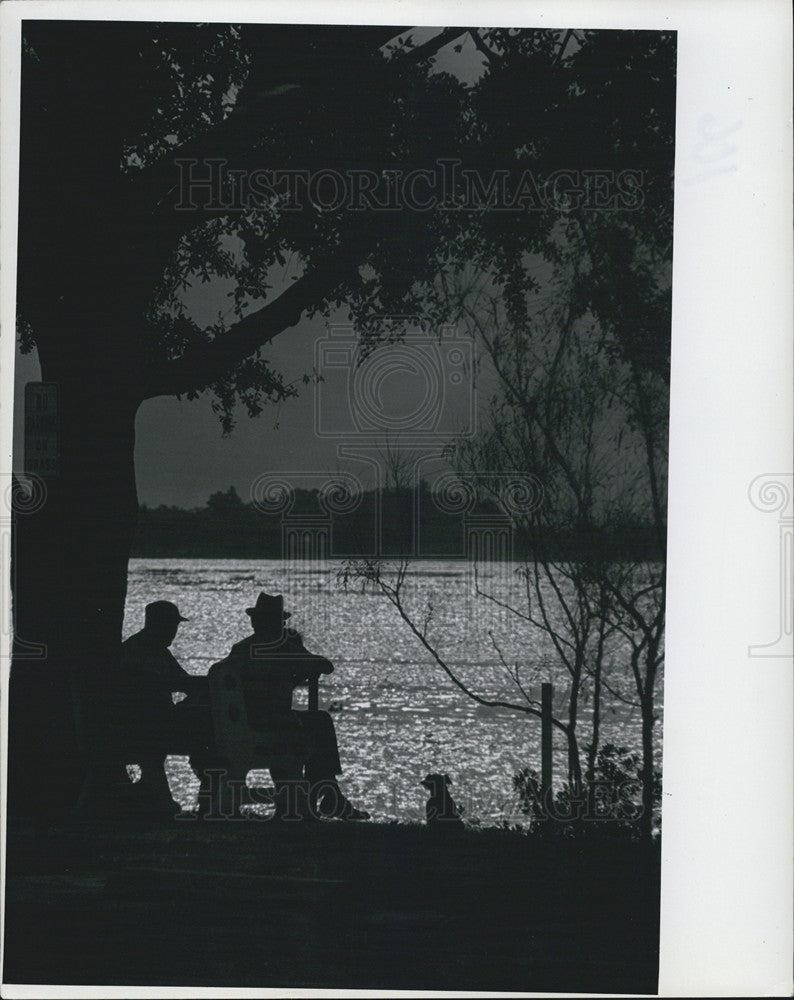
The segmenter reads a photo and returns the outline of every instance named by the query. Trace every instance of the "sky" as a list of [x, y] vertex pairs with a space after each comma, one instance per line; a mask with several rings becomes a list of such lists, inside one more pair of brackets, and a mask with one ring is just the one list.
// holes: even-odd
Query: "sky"
[[[195, 401], [164, 396], [144, 402], [137, 415], [135, 460], [139, 503], [150, 505], [203, 506], [210, 494], [233, 485], [243, 499], [249, 499], [252, 485], [265, 473], [298, 472], [326, 477], [342, 465], [358, 474], [367, 486], [373, 485], [372, 458], [378, 459], [388, 445], [393, 448], [403, 444], [413, 457], [438, 455], [457, 429], [467, 425], [473, 388], [466, 382], [462, 391], [443, 393], [443, 355], [439, 366], [433, 341], [425, 339], [395, 354], [395, 348], [380, 362], [373, 358], [373, 378], [362, 385], [354, 370], [339, 366], [321, 383], [299, 386], [299, 396], [268, 407], [254, 420], [241, 410], [233, 432], [225, 438], [207, 392]], [[324, 318], [316, 317], [280, 334], [266, 352], [266, 358], [290, 380], [312, 372], [323, 351], [332, 350], [351, 357], [352, 337], [342, 322], [330, 337]], [[25, 356], [17, 353], [16, 370], [14, 468], [22, 469], [24, 383], [41, 379], [36, 352]], [[340, 458], [340, 447], [369, 457], [370, 461]], [[380, 415], [380, 431], [369, 433], [371, 427]], [[399, 425], [416, 426], [417, 432], [410, 435]], [[359, 398], [359, 408], [351, 411], [350, 400]], [[427, 469], [438, 470], [441, 463], [432, 461]], [[471, 343], [463, 341], [464, 352]]]

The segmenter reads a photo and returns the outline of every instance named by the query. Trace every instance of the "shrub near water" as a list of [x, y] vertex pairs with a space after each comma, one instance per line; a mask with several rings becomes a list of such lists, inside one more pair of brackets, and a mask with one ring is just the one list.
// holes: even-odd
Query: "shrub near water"
[[[548, 836], [577, 837], [585, 836], [603, 839], [639, 839], [642, 810], [642, 781], [640, 756], [625, 747], [609, 743], [600, 748], [597, 755], [592, 782], [585, 779], [579, 794], [567, 782], [554, 791], [552, 803], [544, 804], [539, 773], [533, 768], [523, 768], [513, 776], [513, 785], [519, 797], [521, 811], [530, 818], [532, 830]], [[657, 834], [661, 824], [659, 810], [662, 786], [660, 771], [654, 771], [654, 810]]]

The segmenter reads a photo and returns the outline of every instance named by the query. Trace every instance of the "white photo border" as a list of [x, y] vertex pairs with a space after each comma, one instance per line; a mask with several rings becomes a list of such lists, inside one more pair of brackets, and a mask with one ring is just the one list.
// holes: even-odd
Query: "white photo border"
[[[777, 516], [753, 505], [747, 491], [757, 476], [791, 477], [792, 463], [792, 13], [786, 0], [644, 0], [491, 2], [486, 9], [468, 0], [420, 2], [225, 2], [186, 0], [152, 3], [97, 0], [8, 0], [0, 5], [1, 164], [0, 377], [0, 475], [11, 472], [16, 264], [20, 23], [27, 18], [449, 25], [480, 23], [541, 27], [638, 28], [677, 31], [678, 57], [669, 528], [669, 574], [664, 703], [664, 773], [660, 996], [790, 995], [792, 988], [792, 657], [788, 656], [750, 656], [749, 647], [772, 641], [780, 630], [780, 600], [786, 589]], [[4, 996], [185, 996], [182, 989], [4, 986]], [[0, 639], [3, 750], [7, 732], [9, 629], [4, 621]], [[188, 991], [190, 996], [284, 996], [285, 990], [205, 989]], [[344, 995], [413, 995], [407, 992], [346, 991]], [[341, 991], [291, 991], [290, 995], [342, 995]], [[2, 579], [4, 614], [9, 614], [8, 579]], [[5, 752], [1, 784], [5, 796]]]

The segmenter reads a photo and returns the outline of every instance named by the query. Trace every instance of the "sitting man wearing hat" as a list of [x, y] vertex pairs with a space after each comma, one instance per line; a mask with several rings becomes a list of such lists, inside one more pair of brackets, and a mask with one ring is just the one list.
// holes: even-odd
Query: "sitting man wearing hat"
[[[122, 643], [122, 667], [124, 672], [125, 716], [137, 742], [152, 750], [136, 762], [141, 768], [140, 793], [148, 795], [165, 810], [173, 810], [173, 804], [164, 770], [165, 757], [170, 753], [188, 753], [197, 742], [206, 743], [211, 737], [211, 723], [207, 677], [190, 675], [181, 667], [169, 649], [181, 622], [187, 621], [172, 602], [161, 600], [146, 605], [144, 628]], [[193, 731], [195, 727], [195, 706], [200, 706], [205, 737], [197, 741]], [[176, 692], [183, 692], [189, 696], [179, 707], [174, 705], [172, 694]], [[184, 708], [191, 706], [190, 719]]]
[[[322, 674], [332, 673], [334, 667], [327, 659], [309, 653], [298, 633], [284, 624], [291, 614], [283, 610], [283, 597], [260, 593], [255, 606], [247, 609], [254, 632], [234, 645], [223, 663], [236, 666], [249, 692], [249, 714], [263, 728], [274, 734], [277, 740], [291, 743], [300, 748], [300, 755], [306, 760], [305, 779], [309, 786], [310, 804], [313, 812], [322, 816], [347, 820], [369, 819], [369, 814], [354, 807], [340, 790], [336, 777], [341, 771], [336, 733], [330, 714], [318, 711], [292, 711], [293, 690]], [[270, 770], [277, 793], [284, 788], [286, 777]]]

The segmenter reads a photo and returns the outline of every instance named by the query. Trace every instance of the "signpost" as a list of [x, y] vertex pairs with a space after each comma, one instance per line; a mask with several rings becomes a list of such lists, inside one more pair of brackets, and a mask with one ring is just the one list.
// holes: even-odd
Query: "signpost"
[[541, 789], [543, 806], [548, 810], [551, 804], [552, 774], [552, 705], [553, 689], [551, 683], [542, 683], [541, 688], [542, 695], [541, 714]]
[[24, 444], [24, 468], [27, 473], [35, 474], [43, 478], [55, 478], [59, 475], [60, 456], [58, 387], [56, 383], [28, 382], [25, 387]]

